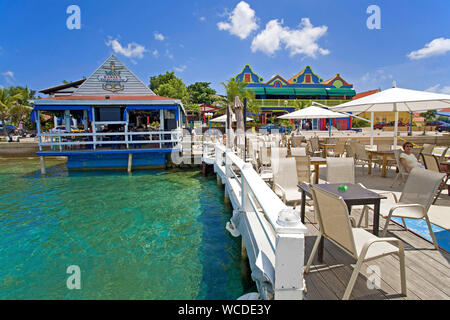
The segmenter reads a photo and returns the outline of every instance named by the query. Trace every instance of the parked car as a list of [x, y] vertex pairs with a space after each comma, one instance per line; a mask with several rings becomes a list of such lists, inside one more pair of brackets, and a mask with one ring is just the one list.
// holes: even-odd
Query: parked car
[[426, 125], [427, 126], [437, 126], [444, 125], [447, 123], [443, 121], [429, 121], [431, 122], [427, 122]]
[[387, 126], [387, 123], [383, 121], [379, 122], [378, 122], [374, 125], [374, 129], [381, 129], [386, 126]]
[[444, 122], [443, 124], [436, 126], [435, 130], [436, 129], [439, 132], [444, 132], [442, 131], [450, 132], [450, 123], [446, 123]]
[[[12, 125], [6, 125], [6, 127], [8, 135], [9, 135], [13, 134], [16, 129], [17, 129], [16, 126]], [[3, 135], [3, 126], [4, 125], [0, 124], [0, 135]]]
[[260, 128], [260, 130], [264, 130], [268, 132], [268, 133], [272, 133], [272, 131], [277, 131], [280, 133], [285, 133], [286, 131], [290, 131], [290, 129], [286, 130], [286, 128], [285, 127], [278, 124], [268, 124]]
[[[401, 126], [407, 126], [410, 124], [408, 123], [404, 123], [399, 120], [398, 123], [399, 128]], [[392, 121], [388, 123], [387, 126], [393, 126], [395, 125], [395, 121]]]

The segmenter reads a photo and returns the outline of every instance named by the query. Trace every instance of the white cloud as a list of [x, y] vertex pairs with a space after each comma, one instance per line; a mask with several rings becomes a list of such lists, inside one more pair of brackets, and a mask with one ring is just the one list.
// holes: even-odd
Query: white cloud
[[7, 84], [12, 85], [13, 85], [13, 80], [15, 80], [14, 77], [14, 72], [10, 71], [5, 71], [7, 72], [0, 73], [3, 75], [4, 79], [5, 80]]
[[280, 49], [280, 46], [282, 35], [285, 31], [281, 25], [284, 22], [279, 23], [278, 20], [272, 20], [267, 23], [266, 28], [255, 37], [252, 42], [251, 47], [252, 52], [255, 52], [259, 50], [269, 55], [273, 55], [277, 51]]
[[326, 49], [320, 48], [317, 42], [320, 38], [326, 34], [328, 27], [326, 26], [314, 27], [308, 18], [302, 18], [301, 22], [298, 29], [291, 30], [289, 27], [283, 27], [283, 20], [279, 21], [276, 19], [270, 21], [266, 24], [266, 28], [253, 39], [251, 47], [252, 52], [261, 51], [269, 55], [272, 55], [280, 49], [281, 45], [284, 45], [285, 49], [289, 50], [290, 56], [301, 54], [315, 58], [317, 54], [326, 55], [330, 53], [330, 51]]
[[202, 22], [206, 21], [206, 17], [202, 16], [198, 19]]
[[157, 49], [156, 49], [152, 51], [152, 55], [156, 58], [160, 57], [159, 56], [159, 53]]
[[147, 51], [144, 46], [134, 42], [130, 43], [125, 47], [122, 46], [117, 39], [111, 39], [106, 42], [106, 46], [111, 46], [114, 52], [118, 54], [121, 54], [129, 58], [133, 58], [134, 57], [139, 58], [143, 58], [145, 52]]
[[431, 57], [431, 56], [442, 55], [450, 51], [450, 39], [441, 38], [437, 38], [426, 44], [424, 48], [414, 51], [413, 51], [407, 55], [411, 60], [416, 60]]
[[437, 93], [450, 94], [450, 86], [442, 86], [442, 88], [440, 84], [438, 84], [436, 85], [431, 87], [425, 90], [425, 91]]
[[11, 71], [5, 71], [7, 72], [3, 72], [2, 75], [4, 75], [6, 77], [14, 78], [14, 73]]
[[244, 1], [240, 1], [235, 7], [231, 14], [228, 14], [228, 22], [224, 22], [224, 21], [217, 23], [219, 30], [226, 30], [230, 32], [230, 34], [235, 35], [242, 39], [246, 39], [252, 31], [258, 29], [257, 19], [255, 16], [255, 11], [250, 8], [249, 4]]
[[164, 35], [156, 31], [154, 33], [154, 38], [159, 41], [164, 41], [165, 38]]
[[186, 71], [187, 66], [185, 65], [183, 65], [179, 67], [174, 67], [174, 70], [180, 73], [182, 73], [185, 69]]

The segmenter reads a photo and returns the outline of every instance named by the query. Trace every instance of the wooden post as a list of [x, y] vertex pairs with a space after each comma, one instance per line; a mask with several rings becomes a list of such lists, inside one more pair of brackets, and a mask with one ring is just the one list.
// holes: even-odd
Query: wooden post
[[241, 259], [245, 260], [248, 259], [248, 256], [246, 248], [244, 242], [243, 237], [241, 237]]
[[46, 174], [45, 161], [44, 157], [42, 156], [40, 156], [40, 164], [41, 174], [44, 175]]
[[230, 202], [230, 198], [227, 192], [227, 188], [225, 188], [224, 193], [224, 202], [227, 204], [231, 203]]
[[93, 148], [95, 151], [96, 147], [96, 127], [95, 110], [96, 109], [92, 108], [92, 123], [91, 121], [92, 129], [92, 134]]
[[205, 176], [206, 178], [207, 172], [207, 164], [204, 162], [202, 162], [202, 172], [203, 176]]
[[130, 173], [132, 170], [132, 161], [133, 155], [134, 154], [130, 153], [128, 155], [128, 167], [127, 171]]

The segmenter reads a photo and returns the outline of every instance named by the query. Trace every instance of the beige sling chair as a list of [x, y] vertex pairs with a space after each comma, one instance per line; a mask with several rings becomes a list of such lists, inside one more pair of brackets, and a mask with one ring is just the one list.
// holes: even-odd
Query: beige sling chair
[[299, 183], [297, 173], [296, 162], [295, 158], [292, 157], [288, 158], [279, 158], [272, 163], [273, 175], [273, 189], [276, 194], [281, 197], [283, 202], [286, 204], [289, 202], [294, 202], [294, 206], [302, 200], [301, 192], [299, 192], [298, 183]]
[[[402, 241], [393, 237], [385, 238], [380, 238], [361, 228], [354, 228], [351, 224], [347, 206], [341, 197], [312, 185], [311, 190], [315, 205], [315, 209], [319, 219], [320, 230], [320, 234], [317, 238], [305, 268], [305, 273], [308, 273], [314, 257], [319, 246], [320, 241], [324, 237], [330, 240], [358, 261], [355, 266], [349, 282], [343, 296], [342, 300], [348, 300], [356, 281], [363, 263], [372, 260], [385, 256], [393, 254], [398, 256], [400, 264], [401, 292], [405, 297], [407, 293], [406, 282], [404, 249]], [[397, 243], [398, 247], [391, 244], [392, 243]]]
[[[426, 222], [435, 248], [439, 250], [427, 213], [433, 201], [433, 199], [445, 175], [445, 173], [434, 172], [423, 168], [416, 167], [411, 170], [399, 200], [394, 193], [392, 193], [395, 203], [393, 204], [382, 200], [380, 206], [380, 215], [386, 219], [385, 225], [382, 235], [385, 236], [387, 232], [388, 226], [392, 216], [401, 218], [405, 231], [407, 228], [404, 218], [415, 219], [424, 219]], [[370, 205], [368, 209], [373, 210], [373, 209]]]

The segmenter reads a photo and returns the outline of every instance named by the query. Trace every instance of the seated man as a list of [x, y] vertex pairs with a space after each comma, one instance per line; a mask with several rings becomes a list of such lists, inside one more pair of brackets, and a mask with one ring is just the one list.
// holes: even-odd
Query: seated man
[[424, 166], [418, 162], [418, 161], [415, 155], [411, 152], [413, 148], [413, 146], [410, 142], [406, 142], [403, 144], [403, 148], [404, 152], [401, 153], [399, 157], [401, 165], [409, 172], [415, 167], [419, 167], [424, 168]]

